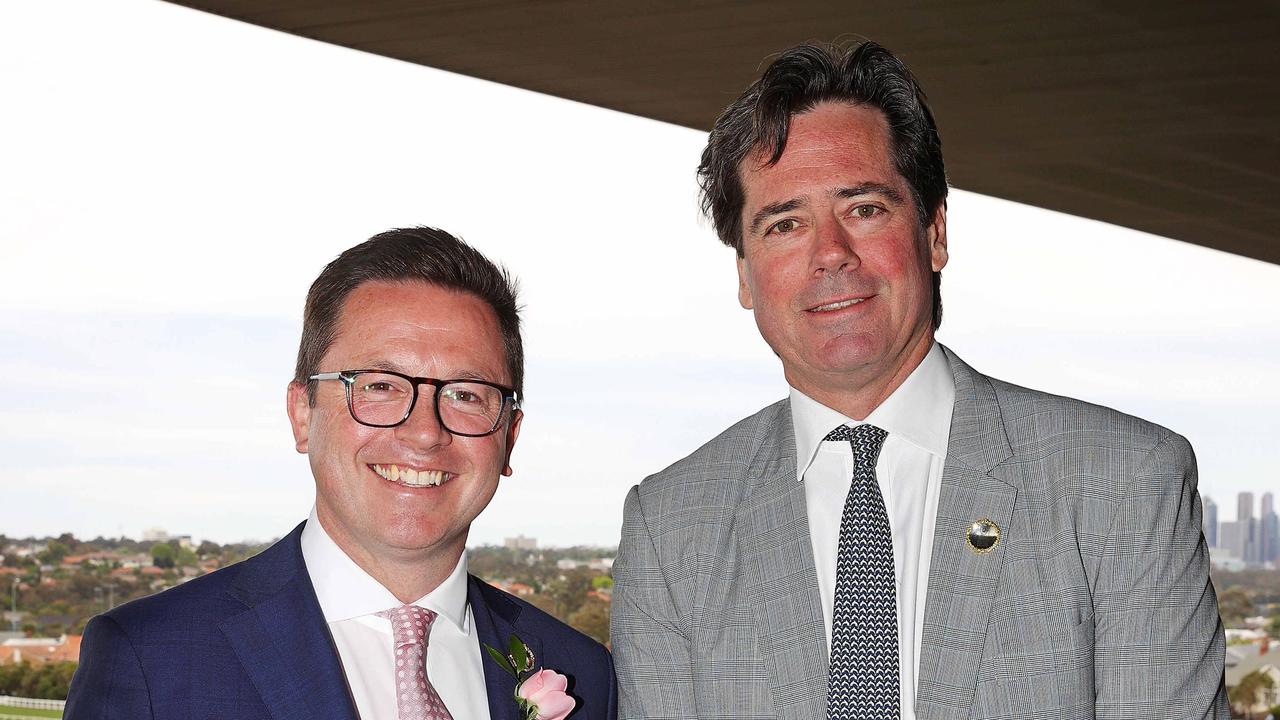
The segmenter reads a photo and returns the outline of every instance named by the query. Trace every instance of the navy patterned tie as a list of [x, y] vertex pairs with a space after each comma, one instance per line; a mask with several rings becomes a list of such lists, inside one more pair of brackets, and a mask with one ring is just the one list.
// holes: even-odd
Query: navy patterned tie
[[825, 437], [826, 441], [850, 441], [854, 456], [854, 473], [841, 520], [834, 595], [827, 715], [829, 720], [898, 720], [900, 699], [895, 569], [890, 523], [875, 474], [875, 465], [887, 432], [872, 425], [864, 424], [852, 429], [841, 425]]

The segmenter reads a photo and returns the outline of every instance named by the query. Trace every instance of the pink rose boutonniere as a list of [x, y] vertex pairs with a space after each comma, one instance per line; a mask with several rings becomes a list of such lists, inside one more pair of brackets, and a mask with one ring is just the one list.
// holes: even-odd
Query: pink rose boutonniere
[[535, 671], [536, 658], [529, 648], [513, 634], [509, 640], [508, 650], [506, 654], [486, 644], [484, 646], [490, 657], [518, 681], [514, 697], [526, 720], [563, 720], [574, 710], [577, 701], [566, 692], [568, 681], [566, 677], [550, 669], [539, 668]]
[[552, 670], [540, 669], [521, 683], [516, 690], [516, 696], [524, 700], [530, 720], [563, 720], [576, 707], [576, 700], [567, 694], [567, 678]]

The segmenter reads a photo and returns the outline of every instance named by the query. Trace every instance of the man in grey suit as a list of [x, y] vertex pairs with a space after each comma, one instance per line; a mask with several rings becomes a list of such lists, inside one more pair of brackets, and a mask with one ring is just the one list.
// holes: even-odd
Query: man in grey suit
[[1012, 385], [980, 374], [933, 338], [940, 320], [939, 273], [947, 262], [946, 183], [938, 133], [922, 91], [900, 60], [873, 42], [846, 48], [806, 45], [787, 50], [718, 118], [701, 161], [703, 200], [723, 241], [736, 249], [740, 298], [783, 365], [791, 396], [739, 422], [689, 456], [641, 483], [627, 496], [613, 601], [612, 637], [623, 718], [882, 718], [932, 720], [971, 718], [1227, 718], [1223, 638], [1202, 535], [1194, 458], [1187, 440], [1166, 429], [1113, 410]]

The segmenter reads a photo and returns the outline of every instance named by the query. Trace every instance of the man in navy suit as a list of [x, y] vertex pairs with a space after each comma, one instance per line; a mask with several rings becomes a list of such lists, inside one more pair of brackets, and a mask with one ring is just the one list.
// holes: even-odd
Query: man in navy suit
[[391, 230], [345, 252], [325, 268], [308, 293], [296, 373], [288, 389], [288, 411], [298, 451], [308, 455], [318, 492], [310, 518], [268, 549], [248, 560], [96, 617], [87, 626], [65, 714], [68, 720], [266, 719], [404, 720], [419, 711], [429, 718], [525, 718], [517, 703], [517, 680], [481, 647], [507, 649], [513, 635], [534, 657], [521, 679], [541, 667], [567, 676], [567, 697], [556, 692], [559, 679], [540, 672], [525, 690], [550, 678], [537, 697], [542, 715], [559, 717], [571, 705], [573, 718], [600, 720], [617, 716], [613, 665], [605, 648], [532, 606], [467, 575], [464, 549], [470, 525], [491, 500], [500, 475], [511, 475], [510, 456], [520, 428], [523, 357], [515, 291], [509, 276], [468, 245], [437, 229]]

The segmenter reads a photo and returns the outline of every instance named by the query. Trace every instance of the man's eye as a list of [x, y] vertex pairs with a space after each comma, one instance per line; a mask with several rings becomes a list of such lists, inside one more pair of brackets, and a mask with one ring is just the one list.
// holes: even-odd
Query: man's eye
[[390, 383], [384, 382], [372, 382], [363, 384], [360, 388], [360, 392], [367, 393], [383, 394], [396, 392], [399, 389]]
[[465, 389], [453, 388], [448, 388], [445, 393], [446, 398], [454, 402], [466, 404], [479, 402], [481, 399], [477, 393]]
[[861, 218], [866, 219], [873, 217], [883, 212], [882, 208], [872, 205], [859, 205], [854, 210], [854, 214]]
[[768, 232], [788, 233], [798, 229], [798, 222], [793, 219], [784, 219], [773, 225]]

